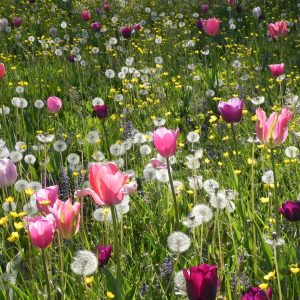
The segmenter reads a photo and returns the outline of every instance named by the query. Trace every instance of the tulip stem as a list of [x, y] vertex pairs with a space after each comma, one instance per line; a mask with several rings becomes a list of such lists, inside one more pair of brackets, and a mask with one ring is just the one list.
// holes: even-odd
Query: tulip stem
[[168, 174], [171, 190], [173, 198], [174, 203], [175, 215], [175, 229], [177, 229], [179, 224], [179, 213], [177, 203], [175, 190], [172, 177], [170, 163], [168, 156], [166, 159]]
[[279, 235], [279, 211], [278, 194], [278, 186], [277, 181], [276, 170], [274, 154], [274, 149], [271, 149], [271, 156], [272, 168], [274, 180], [274, 197], [275, 211], [276, 227], [276, 231], [278, 237]]
[[60, 261], [60, 265], [61, 269], [60, 270], [61, 274], [60, 274], [61, 276], [61, 280], [62, 290], [63, 292], [65, 287], [64, 284], [64, 255], [62, 247], [63, 242], [63, 238], [62, 238], [61, 234], [58, 234], [59, 251]]
[[279, 299], [280, 300], [284, 299], [282, 297], [282, 293], [280, 279], [279, 269], [278, 266], [277, 255], [276, 242], [274, 242], [274, 260], [275, 264], [276, 276], [278, 285], [278, 289]]
[[112, 205], [110, 206], [111, 210], [113, 225], [114, 246], [114, 250], [117, 264], [117, 280], [119, 289], [121, 294], [122, 294], [122, 275], [121, 270], [120, 251], [118, 235], [117, 224], [117, 218], [116, 209], [114, 205]]
[[111, 161], [112, 160], [108, 141], [108, 136], [107, 130], [105, 124], [105, 120], [101, 120], [103, 121], [101, 122], [104, 134], [104, 138], [106, 146], [107, 153], [108, 155], [108, 159]]
[[46, 283], [48, 298], [48, 300], [51, 300], [52, 299], [51, 292], [50, 282], [48, 270], [47, 263], [47, 259], [45, 253], [46, 250], [45, 249], [41, 249], [42, 251], [42, 260], [43, 264], [44, 272], [46, 279]]
[[254, 150], [255, 144], [253, 140], [252, 150], [252, 154], [251, 171], [251, 194], [252, 214], [252, 227], [253, 233], [252, 231], [253, 237], [252, 236], [253, 242], [253, 259], [254, 275], [256, 279], [258, 267], [257, 260], [256, 238], [256, 234], [255, 215], [255, 199], [254, 180], [254, 175], [255, 177], [254, 168]]

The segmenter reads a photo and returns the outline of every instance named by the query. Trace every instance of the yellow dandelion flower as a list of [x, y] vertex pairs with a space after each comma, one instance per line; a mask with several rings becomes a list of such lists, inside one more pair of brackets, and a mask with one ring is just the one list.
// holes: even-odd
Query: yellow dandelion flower
[[116, 298], [115, 297], [115, 296], [112, 292], [108, 291], [107, 292], [106, 294], [107, 298], [112, 299]]

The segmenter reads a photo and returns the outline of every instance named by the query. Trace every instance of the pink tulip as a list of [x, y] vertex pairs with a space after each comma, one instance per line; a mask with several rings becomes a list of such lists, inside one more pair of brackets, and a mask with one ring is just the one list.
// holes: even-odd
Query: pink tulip
[[28, 233], [32, 243], [35, 246], [42, 249], [47, 247], [48, 245], [52, 243], [54, 237], [55, 227], [55, 220], [52, 214], [50, 214], [45, 217], [39, 216], [33, 218], [29, 217], [26, 218], [26, 220], [29, 224], [28, 229]]
[[279, 64], [273, 64], [269, 65], [269, 68], [271, 72], [274, 77], [277, 77], [284, 74], [285, 70], [285, 64], [283, 63]]
[[210, 18], [206, 20], [202, 19], [201, 21], [202, 27], [206, 34], [211, 35], [209, 36], [214, 36], [218, 34], [219, 30], [219, 24], [222, 22], [216, 18]]
[[174, 130], [176, 131], [165, 129], [167, 128], [161, 127], [157, 129], [156, 130], [153, 135], [153, 139], [154, 145], [158, 153], [162, 156], [166, 158], [171, 156], [175, 154], [176, 150], [176, 140], [179, 134], [179, 129]]
[[45, 188], [40, 190], [35, 193], [36, 199], [36, 203], [37, 207], [40, 211], [46, 215], [50, 213], [49, 208], [53, 207], [54, 203], [58, 200], [58, 186], [56, 185], [54, 186], [47, 187]]
[[83, 21], [89, 21], [91, 18], [91, 12], [88, 10], [83, 10], [81, 13], [81, 17]]
[[292, 118], [292, 113], [286, 108], [284, 108], [279, 116], [278, 112], [273, 112], [270, 116], [268, 120], [267, 120], [265, 112], [261, 109], [257, 109], [256, 112], [257, 119], [256, 124], [256, 131], [258, 138], [262, 144], [269, 148], [274, 148], [279, 145], [284, 143], [288, 135], [288, 123]]
[[13, 26], [18, 28], [19, 27], [21, 26], [23, 21], [22, 20], [22, 19], [18, 17], [14, 17], [12, 20], [12, 22]]
[[[123, 199], [127, 189], [127, 185], [126, 184], [128, 180], [128, 176], [121, 173], [118, 168], [114, 163], [100, 164], [95, 164], [90, 165], [89, 172], [89, 180], [91, 188], [90, 188], [75, 192], [75, 196], [79, 197], [83, 197], [88, 195], [92, 196], [93, 200], [99, 205], [115, 205], [121, 202]], [[130, 185], [128, 188], [130, 189]]]
[[0, 159], [0, 188], [2, 188], [7, 187], [12, 185], [16, 182], [17, 176], [17, 175], [16, 167], [12, 160], [8, 159]]
[[80, 221], [80, 202], [75, 202], [72, 206], [72, 201], [73, 200], [69, 199], [65, 202], [61, 201], [62, 200], [57, 199], [54, 204], [52, 208], [50, 206], [49, 210], [53, 215], [55, 219], [58, 230], [61, 236], [65, 239], [70, 239], [79, 231]]
[[270, 23], [268, 26], [268, 35], [270, 35], [273, 39], [277, 39], [285, 36], [289, 30], [287, 29], [287, 25], [286, 21], [282, 20], [281, 21], [274, 23]]
[[49, 113], [57, 113], [61, 110], [62, 104], [62, 103], [61, 99], [55, 96], [52, 96], [47, 99], [47, 109]]
[[0, 79], [4, 78], [6, 74], [6, 72], [5, 65], [2, 63], [0, 63]]
[[227, 0], [227, 4], [229, 5], [233, 5], [235, 2], [235, 0]]

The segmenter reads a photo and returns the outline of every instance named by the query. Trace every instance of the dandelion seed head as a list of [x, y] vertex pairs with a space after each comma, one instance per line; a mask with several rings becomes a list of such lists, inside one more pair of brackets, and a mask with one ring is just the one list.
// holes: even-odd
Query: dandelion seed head
[[94, 253], [90, 251], [85, 250], [81, 250], [77, 252], [76, 252], [73, 258], [73, 262], [71, 264], [71, 270], [76, 274], [82, 276], [88, 276], [96, 272], [96, 271], [98, 267], [98, 260]]
[[191, 241], [189, 237], [185, 234], [181, 232], [175, 231], [169, 235], [167, 239], [167, 243], [169, 250], [177, 254], [183, 253], [184, 252], [188, 250], [191, 244]]

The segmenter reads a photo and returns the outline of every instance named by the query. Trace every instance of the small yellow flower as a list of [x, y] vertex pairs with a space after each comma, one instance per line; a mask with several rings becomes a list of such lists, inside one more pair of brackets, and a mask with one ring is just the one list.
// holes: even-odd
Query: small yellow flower
[[266, 275], [264, 277], [265, 280], [271, 280], [275, 278], [276, 274], [275, 270], [272, 272], [270, 272]]
[[91, 285], [93, 284], [94, 280], [94, 276], [89, 276], [91, 277], [86, 277], [85, 279], [85, 283], [90, 286]]
[[31, 197], [35, 192], [35, 190], [31, 188], [26, 188], [25, 191], [24, 191], [27, 196]]
[[261, 197], [260, 200], [260, 202], [264, 204], [269, 202], [269, 197]]
[[300, 267], [299, 269], [298, 264], [294, 264], [290, 266], [290, 271], [294, 274], [296, 274], [300, 272]]
[[186, 192], [190, 195], [193, 195], [194, 193], [194, 191], [193, 190], [189, 190]]
[[6, 226], [8, 222], [8, 217], [6, 216], [1, 218], [0, 219], [0, 226]]
[[14, 202], [14, 198], [10, 196], [5, 199], [5, 200], [7, 203], [11, 203]]
[[8, 241], [12, 243], [18, 240], [19, 238], [19, 233], [17, 232], [12, 232], [11, 234], [7, 239]]
[[251, 165], [256, 165], [257, 163], [255, 159], [248, 158], [247, 161], [248, 164]]
[[74, 171], [72, 174], [73, 177], [77, 177], [79, 174], [79, 172]]
[[107, 292], [106, 294], [107, 298], [112, 299], [116, 298], [115, 297], [115, 296], [112, 292], [108, 291]]
[[234, 170], [234, 173], [237, 175], [241, 174], [242, 171], [240, 170]]
[[20, 229], [24, 228], [24, 223], [22, 222], [14, 222], [14, 226], [16, 230], [20, 230]]
[[267, 291], [268, 287], [269, 287], [268, 283], [261, 283], [259, 286], [259, 288], [265, 291]]

